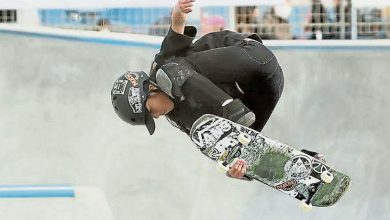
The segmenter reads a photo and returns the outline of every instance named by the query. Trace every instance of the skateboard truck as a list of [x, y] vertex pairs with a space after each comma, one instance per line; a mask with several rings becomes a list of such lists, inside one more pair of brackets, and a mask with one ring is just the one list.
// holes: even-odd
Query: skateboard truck
[[312, 185], [309, 187], [308, 192], [309, 190], [309, 195], [307, 199], [302, 199], [300, 203], [300, 209], [301, 207], [304, 211], [308, 211], [312, 210], [312, 206], [311, 201], [314, 195], [318, 190], [321, 187], [325, 184], [328, 184], [332, 182], [334, 178], [332, 173], [328, 171], [325, 171], [321, 173], [321, 180], [318, 184]]
[[[218, 160], [216, 167], [218, 171], [224, 173], [229, 171], [229, 165], [226, 160], [229, 152], [227, 151], [225, 151]], [[242, 133], [240, 133], [237, 138], [240, 144], [243, 145], [247, 145], [251, 142], [251, 138], [248, 134]], [[234, 164], [238, 159], [239, 158], [234, 158], [234, 160], [229, 164]], [[238, 147], [236, 151], [238, 151], [241, 146], [239, 147]], [[231, 155], [235, 155], [237, 153], [235, 152]]]

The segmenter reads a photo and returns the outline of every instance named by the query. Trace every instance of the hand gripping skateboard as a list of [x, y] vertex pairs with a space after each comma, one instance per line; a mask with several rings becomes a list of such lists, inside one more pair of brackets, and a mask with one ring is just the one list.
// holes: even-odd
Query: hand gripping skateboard
[[350, 183], [350, 178], [345, 174], [331, 167], [325, 163], [290, 146], [272, 139], [263, 135], [259, 132], [228, 120], [217, 116], [206, 114], [199, 118], [193, 125], [190, 132], [190, 137], [200, 150], [204, 154], [213, 160], [217, 162], [217, 167], [224, 172], [229, 169], [229, 165], [234, 163], [238, 159], [244, 159], [247, 163], [247, 171], [245, 175], [247, 178], [257, 180], [269, 186], [287, 194], [301, 201], [300, 206], [305, 209], [311, 209], [312, 206], [325, 207], [335, 204], [342, 196], [347, 189]]

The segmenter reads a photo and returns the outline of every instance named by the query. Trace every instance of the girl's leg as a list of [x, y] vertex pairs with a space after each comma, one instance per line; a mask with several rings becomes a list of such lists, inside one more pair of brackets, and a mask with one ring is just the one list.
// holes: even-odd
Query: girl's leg
[[[219, 48], [201, 52], [188, 56], [186, 59], [195, 66], [198, 72], [205, 76], [217, 85], [227, 85], [231, 88], [236, 87], [239, 92], [244, 94], [233, 98], [241, 98], [244, 104], [256, 114], [256, 121], [251, 127], [259, 131], [263, 129], [278, 101], [282, 92], [284, 83], [283, 73], [273, 53], [261, 43], [249, 41], [245, 41], [237, 46]], [[229, 92], [232, 94], [238, 94], [238, 92]]]

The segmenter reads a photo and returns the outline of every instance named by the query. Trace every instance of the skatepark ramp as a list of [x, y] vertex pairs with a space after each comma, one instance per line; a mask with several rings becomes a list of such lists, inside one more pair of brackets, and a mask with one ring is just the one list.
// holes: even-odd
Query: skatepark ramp
[[[0, 184], [45, 184], [68, 183], [76, 186], [95, 186], [106, 193], [108, 203], [116, 220], [139, 219], [145, 220], [218, 219], [230, 220], [265, 219], [299, 219], [388, 220], [390, 211], [388, 183], [390, 179], [389, 171], [390, 163], [389, 138], [390, 80], [389, 73], [390, 41], [276, 41], [265, 41], [278, 58], [284, 72], [285, 84], [282, 96], [263, 132], [268, 136], [297, 148], [305, 148], [322, 153], [331, 165], [351, 176], [352, 182], [349, 190], [337, 204], [329, 208], [316, 209], [312, 212], [304, 214], [299, 209], [296, 201], [259, 183], [234, 180], [218, 173], [213, 163], [200, 153], [186, 135], [173, 127], [162, 116], [156, 122], [156, 133], [151, 137], [143, 126], [129, 126], [118, 118], [111, 105], [110, 92], [114, 80], [127, 70], [143, 70], [147, 72], [162, 39], [123, 34], [23, 28], [0, 25]], [[0, 199], [0, 219], [22, 215], [17, 210], [41, 214], [55, 215], [47, 207], [69, 214], [77, 197], [77, 188], [75, 198]], [[82, 192], [79, 197], [85, 202], [86, 210], [95, 205], [89, 197], [84, 201]], [[95, 212], [103, 210], [98, 203]], [[15, 211], [6, 215], [3, 211]]]
[[112, 214], [104, 194], [102, 190], [94, 187], [75, 187], [63, 185], [0, 185], [0, 219], [9, 220], [25, 220], [23, 219], [49, 220], [113, 220]]

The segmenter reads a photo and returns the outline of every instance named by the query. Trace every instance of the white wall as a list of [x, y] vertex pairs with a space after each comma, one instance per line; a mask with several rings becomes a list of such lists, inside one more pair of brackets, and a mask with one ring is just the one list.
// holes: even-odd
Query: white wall
[[40, 22], [37, 9], [18, 9], [17, 12], [17, 24], [19, 25], [32, 26], [36, 26], [40, 25]]

